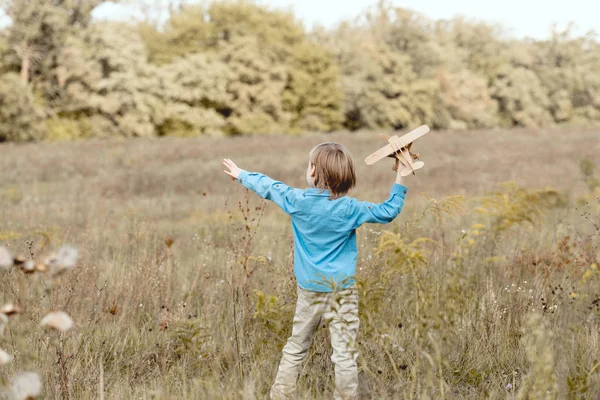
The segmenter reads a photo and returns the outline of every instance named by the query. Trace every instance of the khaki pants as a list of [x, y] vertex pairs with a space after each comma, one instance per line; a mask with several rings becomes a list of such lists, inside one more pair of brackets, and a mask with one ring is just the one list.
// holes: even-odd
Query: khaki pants
[[322, 321], [328, 322], [333, 352], [331, 359], [335, 366], [335, 387], [334, 399], [339, 400], [355, 400], [358, 396], [358, 374], [356, 360], [358, 356], [356, 339], [359, 327], [358, 310], [358, 297], [356, 288], [351, 288], [331, 293], [322, 293], [307, 291], [298, 286], [298, 299], [293, 324], [292, 334], [283, 350], [283, 356], [280, 363], [275, 381], [270, 393], [271, 399], [290, 399], [296, 397], [296, 383], [302, 363], [305, 359], [317, 328]]

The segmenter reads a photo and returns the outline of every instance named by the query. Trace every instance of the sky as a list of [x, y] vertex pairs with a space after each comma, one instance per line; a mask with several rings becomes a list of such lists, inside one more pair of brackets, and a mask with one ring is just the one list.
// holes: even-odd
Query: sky
[[[549, 36], [552, 24], [556, 24], [560, 28], [564, 28], [571, 22], [575, 23], [575, 33], [584, 34], [591, 30], [600, 33], [600, 1], [596, 0], [428, 0], [390, 0], [393, 5], [414, 10], [434, 19], [447, 19], [459, 15], [472, 19], [501, 24], [511, 36], [542, 39]], [[258, 2], [272, 7], [292, 10], [299, 19], [303, 20], [308, 28], [317, 24], [329, 27], [344, 19], [350, 19], [358, 15], [366, 8], [376, 3], [376, 0], [262, 0]], [[126, 7], [108, 3], [95, 11], [96, 19], [130, 19], [136, 14]]]

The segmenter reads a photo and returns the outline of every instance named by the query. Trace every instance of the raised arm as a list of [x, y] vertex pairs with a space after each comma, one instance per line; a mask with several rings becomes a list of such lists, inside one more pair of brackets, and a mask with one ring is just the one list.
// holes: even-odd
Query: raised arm
[[243, 185], [257, 194], [261, 197], [272, 201], [278, 205], [282, 210], [288, 214], [292, 214], [295, 210], [295, 196], [294, 189], [284, 183], [274, 180], [263, 174], [255, 172], [249, 172], [241, 169], [229, 159], [225, 159], [223, 163], [229, 170], [223, 171], [233, 178], [237, 180]]
[[352, 212], [354, 229], [358, 228], [365, 223], [379, 223], [383, 224], [392, 222], [401, 211], [404, 205], [404, 201], [408, 190], [405, 186], [395, 183], [392, 187], [389, 198], [385, 202], [381, 203], [360, 202], [358, 201], [354, 202]]
[[358, 201], [354, 202], [352, 210], [353, 226], [355, 230], [365, 223], [381, 223], [383, 224], [392, 222], [402, 210], [408, 189], [403, 185], [404, 179], [401, 174], [401, 169], [397, 159], [394, 168], [396, 172], [396, 179], [394, 184], [391, 189], [389, 198], [385, 202], [381, 203], [360, 202]]

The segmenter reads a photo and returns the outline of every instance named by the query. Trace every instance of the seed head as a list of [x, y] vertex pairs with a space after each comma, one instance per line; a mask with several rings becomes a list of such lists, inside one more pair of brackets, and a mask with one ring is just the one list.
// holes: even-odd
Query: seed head
[[14, 378], [11, 385], [11, 398], [17, 400], [27, 400], [39, 398], [42, 393], [42, 382], [40, 376], [34, 372], [23, 372]]
[[13, 359], [13, 357], [5, 351], [1, 349], [0, 350], [0, 366], [3, 365], [9, 364]]
[[14, 265], [19, 266], [22, 264], [24, 264], [26, 261], [25, 257], [21, 256], [16, 256], [15, 258], [14, 256], [13, 263]]
[[57, 275], [68, 270], [73, 269], [76, 265], [78, 257], [78, 251], [76, 248], [69, 246], [64, 246], [57, 251], [46, 258], [42, 263], [50, 270], [53, 275]]
[[9, 251], [4, 246], [0, 246], [0, 269], [6, 269], [10, 268], [13, 264], [13, 258]]
[[27, 260], [27, 261], [19, 265], [19, 267], [21, 270], [23, 272], [27, 274], [31, 274], [35, 272], [36, 270], [35, 266], [35, 262], [32, 260]]
[[48, 270], [48, 266], [46, 264], [42, 263], [37, 263], [35, 267], [36, 271], [41, 272], [47, 272]]
[[66, 313], [62, 311], [58, 311], [56, 312], [52, 312], [47, 315], [42, 319], [40, 323], [42, 327], [56, 330], [61, 332], [65, 332], [71, 329], [73, 325], [73, 321], [70, 316]]
[[21, 311], [20, 307], [16, 306], [11, 303], [6, 304], [0, 308], [0, 313], [5, 315], [6, 316], [10, 316], [15, 315], [20, 313]]

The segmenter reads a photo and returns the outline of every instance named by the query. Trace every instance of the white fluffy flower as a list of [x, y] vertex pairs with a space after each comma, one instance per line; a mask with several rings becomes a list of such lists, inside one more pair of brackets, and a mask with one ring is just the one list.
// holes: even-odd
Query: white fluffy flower
[[42, 392], [42, 382], [40, 376], [34, 372], [23, 372], [13, 378], [11, 386], [11, 398], [17, 400], [35, 399], [41, 396]]
[[70, 316], [66, 313], [62, 311], [57, 311], [50, 313], [43, 318], [40, 323], [42, 327], [47, 328], [53, 329], [57, 330], [61, 332], [65, 332], [71, 329], [73, 325], [73, 321]]
[[58, 250], [57, 255], [60, 264], [65, 268], [75, 268], [77, 261], [79, 252], [76, 248], [69, 246], [64, 246]]
[[35, 262], [32, 260], [28, 260], [19, 266], [21, 270], [25, 273], [30, 274], [35, 272], [36, 271], [35, 266]]
[[1, 349], [0, 350], [0, 365], [5, 365], [11, 362], [13, 358], [12, 356], [5, 351]]
[[59, 274], [67, 270], [72, 269], [76, 266], [77, 261], [79, 253], [77, 249], [73, 247], [69, 246], [64, 246], [55, 253], [46, 258], [43, 263], [48, 266], [53, 274]]
[[0, 308], [0, 313], [9, 316], [17, 314], [21, 312], [21, 309], [17, 306], [16, 306], [11, 303], [6, 304]]
[[0, 269], [6, 269], [10, 268], [13, 264], [13, 258], [9, 251], [5, 247], [1, 246], [0, 247]]

